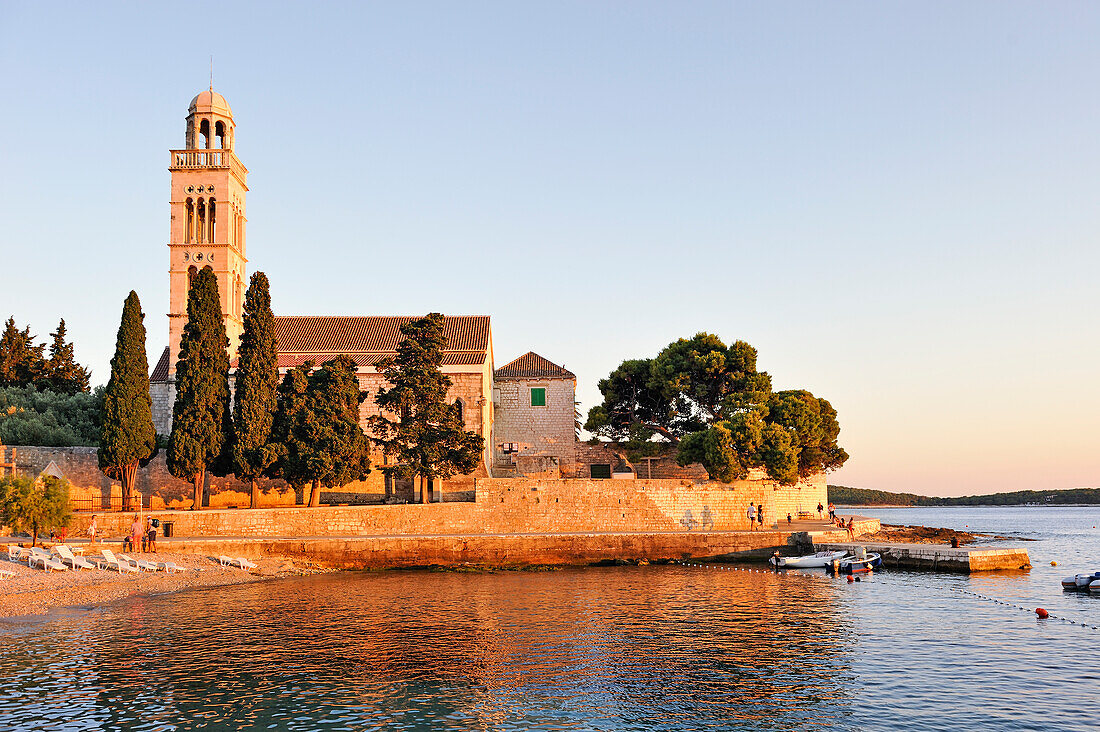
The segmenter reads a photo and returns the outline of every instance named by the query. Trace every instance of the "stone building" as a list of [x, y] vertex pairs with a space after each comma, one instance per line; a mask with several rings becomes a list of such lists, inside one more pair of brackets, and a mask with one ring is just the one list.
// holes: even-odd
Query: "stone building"
[[493, 436], [493, 474], [506, 475], [548, 474], [572, 476], [574, 472], [576, 432], [575, 399], [576, 377], [573, 373], [533, 352], [529, 352], [498, 369], [494, 372], [493, 400], [497, 409], [497, 418]]

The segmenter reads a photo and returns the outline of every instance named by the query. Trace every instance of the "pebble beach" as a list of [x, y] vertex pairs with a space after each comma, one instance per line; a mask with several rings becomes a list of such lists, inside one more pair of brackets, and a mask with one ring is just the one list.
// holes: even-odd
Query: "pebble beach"
[[[270, 578], [317, 573], [323, 570], [311, 565], [296, 564], [282, 557], [268, 557], [255, 560], [256, 569], [247, 570], [236, 567], [224, 567], [214, 558], [195, 554], [153, 553], [133, 553], [128, 556], [153, 562], [173, 562], [184, 571], [124, 573], [103, 569], [51, 571], [28, 567], [26, 563], [7, 560], [7, 544], [0, 544], [0, 569], [15, 572], [13, 577], [0, 580], [0, 617], [41, 615], [55, 608], [99, 605], [130, 596], [159, 594], [192, 588], [241, 584]], [[87, 557], [93, 557], [98, 551], [88, 550]], [[117, 545], [112, 549], [118, 553]]]

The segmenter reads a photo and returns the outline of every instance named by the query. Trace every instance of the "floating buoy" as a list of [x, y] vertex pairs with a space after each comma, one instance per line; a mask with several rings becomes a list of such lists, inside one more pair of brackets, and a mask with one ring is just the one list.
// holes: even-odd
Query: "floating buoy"
[[1057, 566], [1058, 562], [1053, 560], [1050, 562], [1050, 566]]
[[855, 581], [854, 580], [853, 576], [849, 575], [847, 577], [847, 581], [848, 583], [852, 583]]
[[1036, 608], [1035, 612], [1039, 619], [1045, 619], [1049, 617], [1048, 613], [1045, 609], [1041, 608]]

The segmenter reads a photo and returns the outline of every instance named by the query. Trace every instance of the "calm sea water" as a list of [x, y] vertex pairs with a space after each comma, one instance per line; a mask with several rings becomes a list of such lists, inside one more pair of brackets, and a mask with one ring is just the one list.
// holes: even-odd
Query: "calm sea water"
[[115, 730], [233, 729], [582, 730], [1082, 730], [1100, 727], [1100, 630], [1036, 616], [963, 593], [964, 589], [1100, 626], [1100, 598], [1061, 593], [1061, 576], [1100, 567], [1100, 509], [964, 509], [865, 509], [888, 522], [964, 527], [1025, 538], [1035, 567], [1031, 572], [966, 576], [884, 571], [856, 585], [809, 572], [784, 574], [672, 566], [597, 568], [541, 573], [459, 574], [415, 572], [348, 573], [132, 599], [93, 611], [72, 610], [45, 620], [0, 622], [0, 729]]

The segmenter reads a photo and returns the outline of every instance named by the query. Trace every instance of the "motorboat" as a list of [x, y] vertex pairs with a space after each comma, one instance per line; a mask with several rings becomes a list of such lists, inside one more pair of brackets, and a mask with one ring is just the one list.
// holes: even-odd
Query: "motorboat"
[[1091, 574], [1079, 574], [1062, 579], [1061, 583], [1064, 590], [1071, 591], [1096, 591], [1100, 592], [1100, 572], [1096, 572]]
[[819, 551], [813, 554], [797, 557], [773, 557], [768, 561], [774, 565], [778, 563], [778, 567], [797, 568], [821, 568], [828, 567], [836, 559], [844, 558], [847, 554], [847, 551], [843, 550]]
[[877, 553], [868, 553], [864, 547], [858, 547], [853, 555], [833, 560], [831, 570], [838, 574], [851, 574], [869, 572], [882, 566], [881, 555]]

